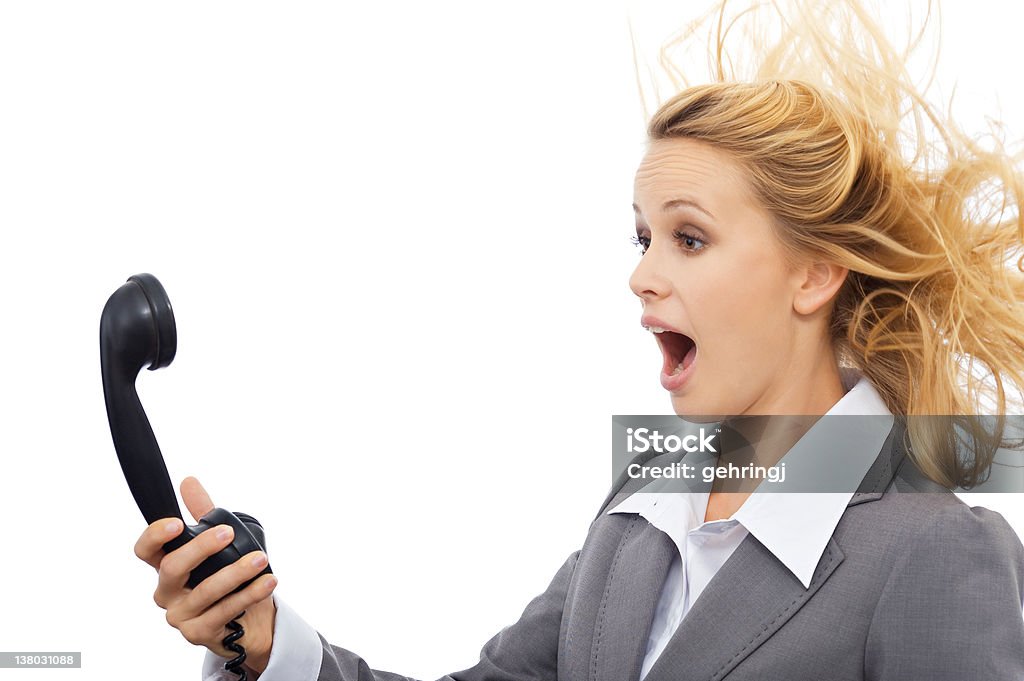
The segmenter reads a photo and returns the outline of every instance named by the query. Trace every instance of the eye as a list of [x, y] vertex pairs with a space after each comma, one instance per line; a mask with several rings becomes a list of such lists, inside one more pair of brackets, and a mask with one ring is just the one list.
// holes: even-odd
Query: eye
[[641, 249], [641, 255], [645, 254], [650, 245], [650, 238], [645, 236], [634, 236], [630, 238], [633, 244]]
[[692, 253], [696, 253], [706, 248], [706, 244], [703, 239], [695, 235], [679, 230], [673, 230], [673, 237], [685, 250]]

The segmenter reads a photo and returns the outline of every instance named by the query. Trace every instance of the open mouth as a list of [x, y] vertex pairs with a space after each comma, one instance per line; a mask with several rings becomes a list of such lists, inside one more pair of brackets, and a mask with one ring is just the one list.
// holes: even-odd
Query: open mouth
[[662, 351], [664, 359], [662, 371], [664, 375], [673, 376], [678, 375], [690, 367], [694, 362], [697, 352], [697, 345], [689, 336], [662, 328], [653, 326], [648, 329], [653, 332]]

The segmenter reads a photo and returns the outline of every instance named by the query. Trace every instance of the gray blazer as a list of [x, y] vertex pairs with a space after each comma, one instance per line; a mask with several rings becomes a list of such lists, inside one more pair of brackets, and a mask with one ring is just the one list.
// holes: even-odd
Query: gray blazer
[[[999, 513], [966, 505], [953, 494], [925, 478], [905, 455], [902, 422], [898, 420], [837, 526], [807, 588], [752, 535], [747, 536], [701, 593], [644, 681], [1024, 681], [1024, 545]], [[443, 678], [459, 681], [512, 680], [635, 681], [639, 674], [655, 606], [675, 548], [669, 537], [636, 514], [604, 514], [604, 510], [644, 483], [619, 479], [594, 520], [582, 548], [569, 556], [546, 590], [528, 604], [520, 619], [485, 643], [477, 665]], [[321, 638], [323, 661], [318, 681], [393, 681], [407, 677], [372, 669], [358, 656]]]

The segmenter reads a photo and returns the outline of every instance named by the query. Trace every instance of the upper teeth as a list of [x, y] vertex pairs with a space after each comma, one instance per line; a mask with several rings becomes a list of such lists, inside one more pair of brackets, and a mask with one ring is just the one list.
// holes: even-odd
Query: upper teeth
[[645, 327], [653, 333], [662, 333], [667, 331], [668, 330], [661, 327], [654, 326]]

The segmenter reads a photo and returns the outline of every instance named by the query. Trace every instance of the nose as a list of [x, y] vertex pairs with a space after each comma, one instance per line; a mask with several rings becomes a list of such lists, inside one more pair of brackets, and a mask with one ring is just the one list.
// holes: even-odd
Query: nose
[[670, 287], [668, 280], [661, 273], [664, 269], [658, 265], [655, 252], [648, 249], [631, 275], [629, 281], [629, 285], [634, 294], [640, 298], [645, 306], [653, 301], [668, 295]]

